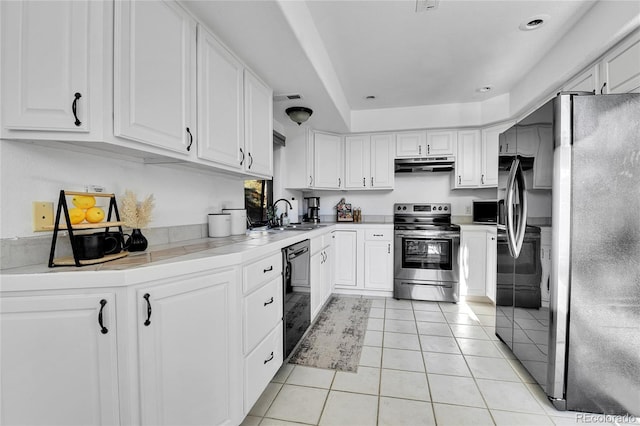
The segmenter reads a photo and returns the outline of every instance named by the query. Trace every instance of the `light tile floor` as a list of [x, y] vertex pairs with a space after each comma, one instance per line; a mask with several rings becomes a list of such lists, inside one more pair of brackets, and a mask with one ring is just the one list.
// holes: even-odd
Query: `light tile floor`
[[495, 309], [491, 304], [463, 301], [457, 304], [388, 299], [373, 299], [358, 372], [350, 373], [286, 364], [279, 371], [250, 412], [242, 425], [337, 425], [342, 426], [395, 425], [564, 425], [580, 423], [576, 413], [558, 411], [549, 403], [541, 389], [510, 351], [494, 334]]

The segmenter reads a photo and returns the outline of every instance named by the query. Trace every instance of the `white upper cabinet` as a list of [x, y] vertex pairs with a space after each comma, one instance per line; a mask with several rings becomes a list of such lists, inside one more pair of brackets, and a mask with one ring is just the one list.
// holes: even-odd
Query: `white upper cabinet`
[[393, 150], [395, 149], [395, 138], [393, 134], [375, 134], [373, 135], [355, 135], [345, 137], [345, 188], [350, 189], [392, 189], [394, 180]]
[[272, 179], [273, 171], [273, 141], [272, 90], [258, 79], [254, 74], [245, 69], [244, 78], [244, 116], [245, 156], [243, 165], [247, 173]]
[[454, 155], [455, 152], [457, 139], [459, 132], [447, 130], [449, 131], [427, 131], [426, 140], [426, 150], [425, 155], [430, 156], [449, 156]]
[[426, 147], [427, 131], [414, 131], [410, 132], [396, 133], [396, 158], [403, 158], [420, 157], [426, 155]]
[[599, 65], [593, 65], [582, 73], [575, 77], [563, 86], [562, 91], [582, 91], [596, 93], [599, 89], [598, 85], [600, 80], [599, 75]]
[[533, 189], [552, 189], [553, 173], [553, 128], [549, 125], [539, 125], [537, 129], [539, 140], [538, 150], [534, 161], [533, 178]]
[[115, 1], [114, 78], [114, 132], [117, 136], [180, 153], [187, 154], [192, 149], [196, 133], [196, 23], [175, 1]]
[[[98, 139], [101, 131], [103, 105], [104, 39], [105, 6], [102, 2], [66, 1], [35, 2], [29, 1], [4, 1], [0, 3], [1, 14], [2, 114], [2, 137], [13, 138], [87, 140]], [[28, 134], [24, 131], [35, 131]]]
[[313, 159], [313, 172], [310, 186], [315, 188], [334, 189], [343, 189], [343, 147], [342, 138], [338, 135], [313, 131], [310, 136], [313, 138], [313, 147], [312, 151]]
[[243, 73], [244, 69], [243, 65], [203, 27], [199, 25], [198, 33], [198, 157], [238, 170], [243, 170], [244, 144]]
[[454, 180], [454, 188], [460, 188], [477, 187], [480, 183], [480, 171], [481, 135], [479, 130], [466, 130], [458, 132], [457, 143], [458, 144]]
[[620, 93], [640, 93], [640, 30], [635, 33], [605, 55], [601, 63], [601, 74], [604, 86], [603, 93], [607, 94]]
[[482, 132], [481, 159], [480, 171], [481, 175], [480, 180], [480, 186], [485, 187], [497, 187], [498, 181], [498, 161], [499, 139], [499, 134], [512, 125], [510, 124], [502, 124], [483, 129]]

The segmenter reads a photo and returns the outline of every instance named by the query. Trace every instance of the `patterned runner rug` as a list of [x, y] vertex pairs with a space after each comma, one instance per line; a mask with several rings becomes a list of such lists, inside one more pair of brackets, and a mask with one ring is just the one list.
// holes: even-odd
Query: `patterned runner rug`
[[294, 354], [290, 358], [289, 363], [313, 367], [351, 372], [356, 372], [360, 358], [372, 300], [363, 298], [332, 296], [322, 312], [318, 316], [315, 323]]

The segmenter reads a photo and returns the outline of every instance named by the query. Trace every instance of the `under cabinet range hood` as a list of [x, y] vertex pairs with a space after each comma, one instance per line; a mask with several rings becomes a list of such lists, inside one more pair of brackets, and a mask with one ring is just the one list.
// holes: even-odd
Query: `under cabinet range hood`
[[447, 156], [441, 157], [409, 158], [395, 159], [395, 173], [406, 173], [429, 172], [447, 172], [454, 169], [455, 161], [455, 157]]

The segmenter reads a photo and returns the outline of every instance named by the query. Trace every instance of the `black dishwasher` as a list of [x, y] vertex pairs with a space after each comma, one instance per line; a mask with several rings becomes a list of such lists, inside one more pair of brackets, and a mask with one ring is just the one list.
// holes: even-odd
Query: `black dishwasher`
[[309, 327], [311, 318], [310, 305], [310, 243], [308, 239], [282, 249], [283, 257], [283, 296], [284, 306], [283, 310], [284, 348], [284, 360], [289, 356]]

